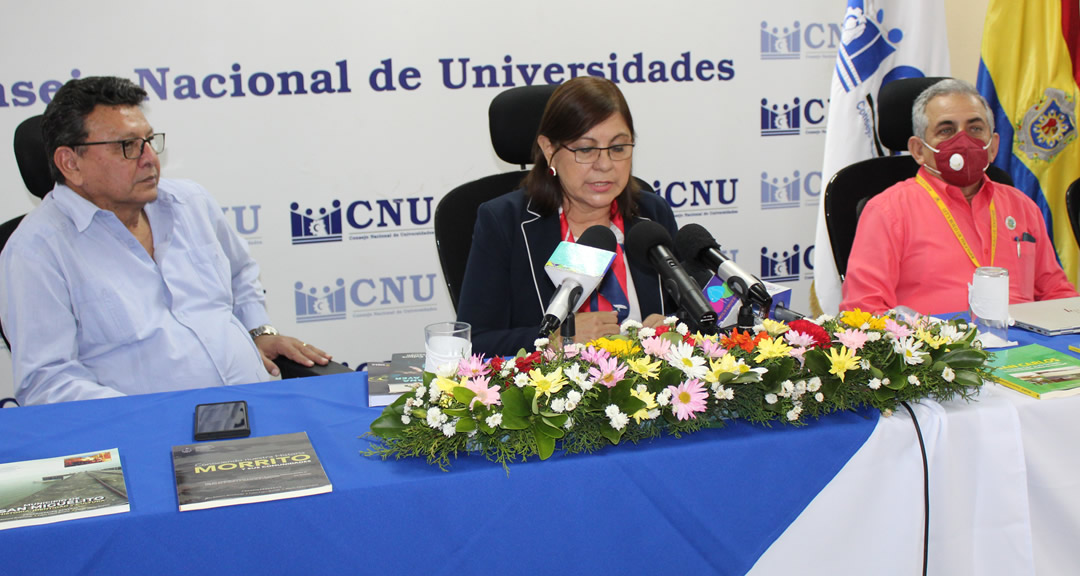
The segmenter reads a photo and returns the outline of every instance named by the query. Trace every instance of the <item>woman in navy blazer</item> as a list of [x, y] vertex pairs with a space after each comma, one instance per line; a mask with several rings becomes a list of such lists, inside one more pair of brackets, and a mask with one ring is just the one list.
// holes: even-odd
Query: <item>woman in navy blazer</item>
[[513, 355], [520, 349], [532, 350], [547, 305], [557, 289], [543, 268], [560, 241], [576, 239], [590, 226], [603, 225], [612, 229], [621, 245], [598, 297], [586, 298], [576, 317], [576, 340], [583, 341], [618, 333], [622, 318], [637, 319], [647, 326], [656, 326], [676, 309], [664, 295], [660, 279], [648, 262], [634, 260], [620, 248], [628, 230], [643, 218], [660, 223], [674, 237], [677, 230], [673, 211], [659, 195], [641, 192], [631, 174], [634, 133], [631, 113], [618, 87], [604, 78], [578, 77], [563, 84], [552, 94], [541, 121], [534, 151], [534, 166], [523, 182], [523, 188], [480, 205], [458, 308], [458, 319], [472, 324], [473, 352], [494, 355]]

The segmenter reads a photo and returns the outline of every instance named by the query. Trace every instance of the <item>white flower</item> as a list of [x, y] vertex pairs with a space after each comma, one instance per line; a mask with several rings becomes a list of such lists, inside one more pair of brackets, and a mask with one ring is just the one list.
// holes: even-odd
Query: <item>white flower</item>
[[581, 393], [575, 390], [570, 390], [567, 394], [566, 400], [569, 404], [571, 402], [575, 404], [579, 402], [582, 397]]
[[869, 360], [868, 360], [864, 358], [860, 362], [860, 368], [863, 370], [869, 370], [871, 366]]
[[410, 415], [408, 414], [402, 414], [401, 419], [402, 423], [406, 425], [410, 424], [411, 420]]
[[640, 329], [644, 326], [639, 322], [629, 318], [624, 321], [620, 327], [621, 333], [626, 334], [631, 329]]
[[955, 378], [955, 374], [954, 370], [947, 366], [942, 370], [942, 378], [947, 382], [952, 382]]
[[640, 339], [649, 338], [655, 336], [655, 329], [651, 327], [644, 327], [639, 330], [638, 335]]
[[786, 416], [789, 421], [793, 421], [798, 420], [801, 414], [802, 410], [801, 405], [796, 405], [786, 413]]
[[580, 365], [576, 362], [563, 372], [563, 373], [567, 378], [579, 386], [586, 390], [591, 389], [592, 385], [589, 381], [587, 371], [582, 371]]
[[720, 385], [715, 391], [714, 397], [721, 400], [732, 400], [734, 397], [734, 390]]
[[781, 388], [782, 392], [778, 395], [785, 397], [787, 397], [791, 395], [795, 388], [793, 382], [789, 379], [781, 382]]
[[881, 383], [885, 386], [889, 386], [891, 384], [891, 380], [890, 379], [886, 377], [887, 378], [882, 379]]
[[438, 377], [446, 379], [453, 379], [457, 375], [459, 364], [457, 361], [453, 361], [437, 366], [435, 372]]
[[555, 398], [551, 400], [550, 406], [553, 411], [557, 413], [561, 413], [565, 411], [566, 405], [566, 398]]
[[528, 375], [524, 373], [520, 373], [514, 376], [514, 382], [515, 386], [521, 388], [529, 384], [530, 379]]
[[833, 320], [834, 316], [829, 314], [822, 314], [813, 321], [820, 326], [829, 321]]
[[414, 403], [415, 399], [411, 397], [408, 397], [405, 402], [405, 408], [407, 409], [411, 408], [415, 405]]
[[666, 360], [673, 366], [686, 374], [688, 378], [693, 378], [704, 379], [708, 371], [704, 357], [694, 356], [694, 347], [686, 342], [681, 342], [676, 345], [671, 347], [666, 356]]
[[911, 384], [916, 386], [920, 386], [922, 384], [919, 380], [916, 375], [913, 374], [908, 376], [907, 381]]
[[817, 392], [820, 388], [822, 384], [820, 377], [814, 375], [808, 382], [807, 389], [811, 392]]
[[679, 334], [683, 336], [685, 336], [688, 332], [689, 330], [685, 323], [681, 323], [676, 326], [675, 331]]
[[426, 415], [426, 420], [429, 427], [438, 429], [447, 422], [448, 418], [438, 407], [430, 407]]
[[927, 354], [919, 350], [924, 343], [916, 340], [912, 337], [908, 337], [901, 340], [894, 341], [893, 345], [895, 353], [902, 355], [906, 364], [911, 365], [922, 364]]
[[771, 405], [777, 403], [778, 399], [776, 394], [770, 393], [764, 396], [766, 403]]
[[568, 430], [572, 428], [573, 424], [573, 419], [572, 417], [568, 417], [565, 424], [564, 423], [564, 428]]
[[627, 426], [629, 419], [627, 415], [617, 410], [614, 415], [609, 415], [609, 422], [612, 427], [617, 430], [621, 430]]
[[566, 412], [571, 412], [577, 408], [578, 404], [577, 402], [572, 402], [568, 400], [565, 404], [565, 408]]
[[887, 418], [892, 416], [893, 412], [891, 409], [886, 409], [881, 412], [882, 416]]
[[550, 339], [543, 337], [541, 338], [537, 338], [534, 342], [534, 348], [538, 349], [542, 348], [548, 345]]
[[612, 417], [620, 412], [619, 408], [613, 404], [609, 404], [605, 409], [605, 414], [608, 418], [612, 418]]
[[880, 340], [883, 335], [879, 332], [875, 331], [867, 332], [867, 340], [870, 342], [875, 342]]
[[872, 378], [867, 384], [870, 389], [875, 390], [879, 389], [882, 384], [882, 380], [878, 378]]
[[656, 419], [660, 415], [660, 411], [657, 409], [647, 410], [647, 419], [652, 420]]
[[963, 335], [956, 326], [949, 324], [943, 324], [940, 328], [939, 333], [939, 337], [947, 338], [952, 343], [954, 343], [960, 339]]
[[427, 392], [427, 388], [422, 385], [416, 388], [415, 393], [415, 398], [422, 400]]
[[814, 399], [818, 402], [820, 403], [824, 401], [824, 397], [823, 393], [819, 392], [815, 394]]
[[429, 391], [429, 402], [433, 403], [437, 402], [442, 394], [441, 389], [437, 386], [430, 386]]
[[446, 437], [452, 437], [456, 432], [456, 426], [454, 422], [450, 422], [442, 426], [441, 431]]
[[679, 320], [677, 316], [668, 316], [664, 318], [663, 323], [668, 326], [673, 326], [677, 324]]
[[669, 405], [672, 395], [669, 389], [665, 389], [658, 393], [656, 397], [656, 401], [658, 405], [663, 407]]
[[504, 378], [508, 378], [512, 371], [515, 370], [515, 363], [511, 362], [505, 362], [502, 367], [500, 371], [500, 377]]
[[806, 381], [801, 380], [795, 384], [793, 395], [794, 398], [799, 398], [808, 391], [808, 387]]
[[492, 428], [496, 428], [501, 425], [502, 421], [502, 413], [500, 412], [491, 415], [486, 418], [485, 421], [488, 426]]

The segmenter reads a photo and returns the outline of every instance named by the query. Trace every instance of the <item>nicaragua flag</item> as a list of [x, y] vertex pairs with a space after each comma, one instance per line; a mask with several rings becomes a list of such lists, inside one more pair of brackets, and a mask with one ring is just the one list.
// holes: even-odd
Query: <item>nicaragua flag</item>
[[990, 104], [1001, 145], [994, 163], [1009, 173], [1017, 187], [1031, 197], [1042, 210], [1059, 258], [1068, 277], [1076, 284], [1078, 266], [1078, 254], [1065, 204], [1065, 193], [1069, 184], [1080, 177], [1080, 146], [1077, 142], [1077, 98], [1080, 75], [1080, 9], [1077, 0], [990, 0], [984, 28], [977, 87]]
[[[897, 78], [933, 76], [949, 76], [949, 64], [945, 17], [943, 0], [847, 0], [842, 27], [842, 43], [839, 49], [833, 74], [822, 174], [824, 186], [838, 170], [861, 160], [891, 154], [881, 147], [876, 138], [876, 99], [880, 85]], [[824, 201], [819, 206], [814, 253], [814, 287], [817, 307], [812, 294], [811, 309], [836, 315], [841, 299], [841, 285], [833, 257], [824, 215]]]

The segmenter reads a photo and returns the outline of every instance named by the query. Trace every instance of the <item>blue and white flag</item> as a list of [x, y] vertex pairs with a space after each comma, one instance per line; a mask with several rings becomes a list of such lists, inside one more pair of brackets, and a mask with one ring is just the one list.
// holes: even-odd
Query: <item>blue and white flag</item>
[[[890, 153], [876, 141], [876, 97], [881, 84], [900, 78], [949, 75], [949, 65], [944, 0], [847, 0], [842, 26], [842, 40], [833, 74], [822, 175], [822, 182], [826, 184], [838, 170], [856, 162]], [[836, 314], [841, 300], [841, 284], [833, 257], [824, 215], [825, 202], [821, 202], [818, 216], [814, 255], [814, 286], [817, 302], [822, 312]]]

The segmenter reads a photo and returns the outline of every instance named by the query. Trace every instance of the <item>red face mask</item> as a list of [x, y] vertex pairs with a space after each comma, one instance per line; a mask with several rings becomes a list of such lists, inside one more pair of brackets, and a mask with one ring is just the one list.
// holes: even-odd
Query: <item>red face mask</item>
[[980, 180], [989, 163], [988, 149], [991, 143], [986, 144], [963, 131], [953, 137], [940, 143], [938, 149], [933, 148], [923, 140], [924, 144], [934, 153], [937, 170], [926, 164], [927, 169], [937, 174], [948, 183], [961, 188], [972, 185]]

